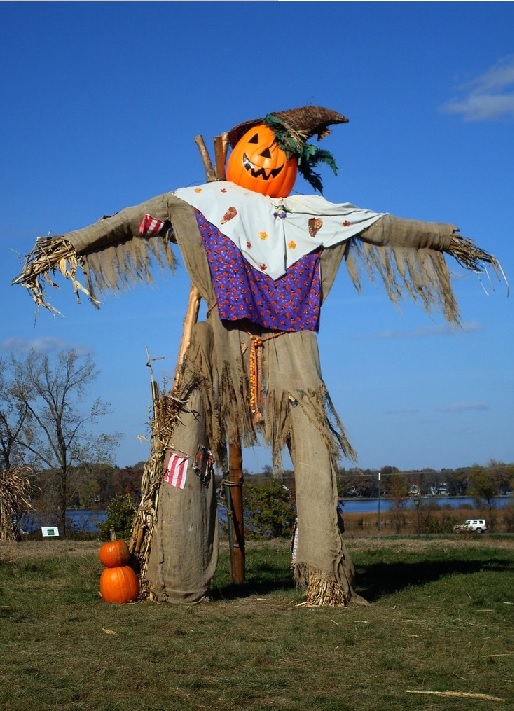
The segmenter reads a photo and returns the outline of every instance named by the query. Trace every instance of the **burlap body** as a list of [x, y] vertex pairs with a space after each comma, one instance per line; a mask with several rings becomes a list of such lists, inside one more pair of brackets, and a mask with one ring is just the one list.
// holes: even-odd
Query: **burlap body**
[[[352, 588], [353, 567], [344, 545], [338, 525], [336, 467], [342, 453], [352, 458], [353, 452], [322, 380], [316, 335], [311, 331], [278, 335], [247, 325], [221, 323], [218, 316], [209, 268], [192, 207], [174, 199], [169, 211], [176, 238], [189, 273], [207, 304], [213, 340], [210, 363], [204, 358], [197, 361], [191, 349], [186, 359], [192, 375], [210, 384], [212, 389], [202, 403], [207, 439], [219, 462], [226, 462], [226, 443], [233, 441], [248, 446], [255, 444], [259, 430], [272, 450], [275, 462], [279, 463], [284, 444], [289, 448], [295, 473], [298, 534], [295, 568], [297, 580], [308, 587], [314, 581], [326, 581], [337, 594], [330, 593], [327, 598], [344, 604], [356, 597]], [[409, 248], [409, 236], [422, 230], [421, 250], [433, 240], [437, 249], [436, 257], [445, 263], [440, 250], [449, 243], [454, 228], [448, 225], [414, 224], [388, 217], [386, 221], [367, 231], [376, 249], [390, 243], [391, 232], [397, 227], [398, 242], [395, 246], [398, 255]], [[250, 407], [249, 358], [252, 345], [250, 336], [257, 333], [263, 340], [262, 382], [265, 393], [262, 422], [257, 430]], [[342, 258], [348, 253], [349, 244], [341, 244], [324, 251], [322, 258], [322, 298], [328, 295]], [[169, 531], [171, 545], [176, 546], [181, 533], [178, 527], [174, 534]], [[159, 516], [167, 516], [167, 499], [159, 502]], [[153, 534], [161, 538], [166, 535], [162, 527]], [[199, 550], [195, 554], [204, 559], [203, 551]], [[181, 573], [175, 568], [174, 576]]]
[[[316, 335], [310, 331], [277, 335], [238, 324], [221, 324], [214, 299], [209, 269], [192, 207], [169, 192], [85, 228], [63, 235], [55, 244], [73, 245], [87, 279], [88, 292], [92, 298], [97, 291], [116, 290], [135, 280], [150, 279], [152, 254], [173, 268], [174, 258], [167, 238], [142, 239], [137, 232], [142, 217], [146, 212], [161, 220], [170, 220], [188, 272], [209, 307], [208, 324], [198, 324], [184, 363], [182, 382], [189, 395], [179, 422], [173, 433], [171, 446], [193, 457], [199, 443], [211, 448], [221, 468], [226, 466], [226, 442], [240, 442], [244, 447], [256, 444], [258, 432], [250, 407], [249, 355], [254, 334], [263, 338], [262, 382], [265, 395], [259, 429], [278, 463], [284, 444], [290, 449], [296, 479], [299, 540], [296, 553], [296, 577], [308, 586], [330, 592], [312, 596], [321, 604], [345, 604], [356, 597], [352, 589], [353, 568], [339, 533], [336, 510], [337, 496], [335, 473], [340, 454], [354, 455], [321, 377]], [[378, 272], [392, 300], [398, 300], [404, 291], [427, 307], [440, 306], [449, 321], [458, 322], [458, 310], [443, 252], [452, 250], [453, 225], [404, 220], [387, 214], [358, 236], [324, 251], [321, 258], [322, 296], [326, 298], [343, 257], [355, 286], [360, 287], [357, 265], [359, 257], [371, 278]], [[217, 557], [217, 534], [215, 493], [212, 481], [206, 486], [190, 472], [184, 492], [161, 483], [156, 525], [153, 530], [147, 575], [150, 588], [157, 599], [176, 601], [196, 601], [204, 595], [215, 569]], [[38, 242], [23, 276], [37, 303], [44, 304], [40, 275], [52, 266], [52, 243]]]
[[[221, 323], [216, 308], [209, 269], [193, 213], [189, 206], [181, 205], [172, 211], [172, 220], [178, 244], [191, 277], [209, 306], [209, 324], [213, 336], [211, 360], [197, 360], [194, 347], [189, 349], [186, 359], [191, 375], [211, 384], [214, 399], [202, 403], [207, 438], [219, 461], [226, 461], [226, 443], [233, 441], [249, 446], [255, 443], [260, 432], [270, 446], [278, 463], [284, 445], [290, 449], [296, 480], [298, 527], [298, 543], [296, 565], [299, 581], [307, 583], [312, 571], [342, 585], [349, 599], [352, 594], [348, 571], [352, 570], [339, 532], [336, 509], [337, 503], [336, 464], [341, 454], [354, 455], [322, 381], [316, 334], [312, 332], [289, 333], [280, 335], [260, 329], [258, 333], [263, 342], [262, 380], [265, 393], [261, 423], [256, 427], [250, 407], [249, 361], [252, 344], [251, 336], [257, 332], [249, 325]], [[339, 245], [324, 254], [323, 295], [327, 295], [344, 252], [344, 245]], [[166, 500], [159, 500], [159, 516], [166, 515]], [[154, 535], [163, 536], [159, 526]]]

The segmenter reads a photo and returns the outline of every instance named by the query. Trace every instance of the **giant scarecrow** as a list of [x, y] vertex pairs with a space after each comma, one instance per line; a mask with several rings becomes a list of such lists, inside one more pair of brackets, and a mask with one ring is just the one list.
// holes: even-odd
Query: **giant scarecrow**
[[194, 324], [171, 391], [162, 393], [153, 382], [153, 436], [151, 454], [143, 476], [143, 497], [134, 522], [131, 548], [139, 564], [144, 593], [160, 601], [197, 601], [205, 594], [216, 566], [218, 551], [216, 497], [212, 465], [227, 470], [227, 445], [252, 446], [260, 433], [278, 461], [283, 447], [288, 446], [294, 467], [298, 529], [294, 571], [311, 604], [346, 605], [358, 598], [353, 589], [353, 568], [338, 524], [336, 470], [340, 456], [355, 457], [321, 376], [316, 335], [321, 307], [343, 261], [355, 286], [359, 288], [359, 262], [371, 277], [380, 274], [392, 301], [406, 293], [426, 307], [439, 306], [450, 323], [460, 319], [444, 255], [472, 270], [500, 269], [496, 259], [459, 235], [454, 225], [409, 220], [358, 208], [348, 203], [332, 204], [319, 195], [290, 195], [298, 170], [320, 194], [321, 180], [316, 168], [323, 161], [336, 170], [331, 154], [308, 141], [313, 137], [323, 138], [331, 125], [348, 122], [347, 117], [322, 107], [309, 106], [276, 113], [239, 125], [226, 134], [231, 148], [225, 174], [196, 187], [178, 189], [123, 210], [88, 227], [50, 238], [39, 238], [16, 282], [28, 287], [37, 305], [48, 306], [42, 286], [55, 271], [70, 279], [78, 296], [82, 291], [98, 306], [98, 292], [118, 290], [131, 281], [150, 278], [155, 259], [174, 268], [173, 244], [180, 252], [193, 284], [207, 304], [206, 320]]

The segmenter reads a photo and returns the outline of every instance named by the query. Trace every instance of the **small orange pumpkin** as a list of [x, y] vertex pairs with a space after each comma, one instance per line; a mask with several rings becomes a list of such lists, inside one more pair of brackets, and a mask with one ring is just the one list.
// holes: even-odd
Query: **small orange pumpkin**
[[111, 540], [103, 544], [99, 551], [99, 558], [103, 565], [110, 568], [114, 567], [125, 566], [129, 563], [131, 557], [129, 549], [125, 541], [116, 539], [116, 535], [113, 529], [111, 529]]
[[125, 603], [135, 601], [139, 593], [139, 581], [138, 577], [132, 568], [128, 566], [105, 568], [100, 578], [100, 593], [104, 601], [110, 603]]
[[293, 157], [288, 159], [287, 155], [277, 144], [273, 130], [262, 123], [254, 126], [244, 134], [234, 147], [228, 160], [226, 173], [227, 179], [244, 188], [272, 197], [287, 197], [293, 188], [297, 174], [297, 159]]

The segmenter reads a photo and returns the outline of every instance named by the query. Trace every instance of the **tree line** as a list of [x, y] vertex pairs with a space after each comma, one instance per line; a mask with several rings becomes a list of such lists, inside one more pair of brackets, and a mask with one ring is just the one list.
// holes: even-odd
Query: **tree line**
[[[472, 498], [478, 503], [490, 503], [495, 497], [512, 495], [514, 488], [514, 463], [504, 463], [492, 460], [486, 465], [476, 464], [456, 469], [443, 469], [439, 471], [432, 469], [402, 471], [395, 466], [385, 465], [379, 469], [339, 468], [337, 474], [338, 495], [340, 499], [351, 498], [376, 498], [380, 495], [387, 498], [428, 497], [439, 497], [443, 496]], [[246, 470], [246, 477], [251, 476], [253, 484], [265, 485], [273, 476], [272, 467], [266, 466], [262, 473], [252, 474]], [[294, 492], [294, 471], [285, 471], [277, 478]]]
[[422, 497], [433, 496], [470, 497], [478, 503], [486, 503], [490, 505], [493, 499], [498, 496], [511, 495], [514, 487], [514, 464], [492, 460], [486, 465], [473, 465], [456, 469], [444, 469], [440, 471], [429, 469], [403, 472], [392, 466], [385, 466], [378, 470], [364, 470], [352, 469], [339, 471], [338, 480], [338, 488], [341, 498], [361, 497], [376, 498], [379, 494], [393, 498], [413, 496]]

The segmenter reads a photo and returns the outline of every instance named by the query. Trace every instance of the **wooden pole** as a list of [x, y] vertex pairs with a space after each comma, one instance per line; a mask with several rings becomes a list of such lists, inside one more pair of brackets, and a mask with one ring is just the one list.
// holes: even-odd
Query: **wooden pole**
[[[229, 470], [226, 490], [230, 498], [230, 509], [234, 531], [233, 541], [234, 551], [230, 558], [230, 580], [234, 583], [242, 583], [245, 579], [245, 546], [243, 500], [242, 448], [239, 441], [229, 441]], [[214, 145], [216, 172], [216, 179], [225, 180], [226, 153], [228, 148], [228, 135], [225, 133], [214, 138]]]
[[216, 178], [219, 180], [226, 180], [226, 175], [225, 169], [226, 161], [226, 154], [228, 143], [228, 134], [225, 133], [214, 138], [214, 142], [216, 173]]
[[197, 145], [199, 149], [204, 166], [206, 174], [206, 178], [208, 182], [216, 180], [216, 175], [212, 165], [212, 163], [204, 142], [202, 135], [197, 135], [194, 140]]
[[[245, 552], [244, 529], [243, 496], [242, 451], [241, 443], [237, 441], [229, 441], [229, 468], [226, 491], [231, 500], [227, 503], [230, 510], [234, 534], [231, 544], [235, 547], [230, 556], [230, 581], [236, 583], [242, 583], [245, 579]], [[214, 169], [201, 134], [194, 139], [200, 151], [208, 182], [215, 180], [225, 180], [226, 153], [228, 148], [228, 135], [224, 133], [214, 138], [215, 165]], [[180, 349], [181, 354], [175, 377], [177, 380], [181, 362], [190, 339], [190, 333], [198, 315], [199, 301], [193, 291], [197, 287], [193, 285], [191, 289], [188, 307], [184, 324], [184, 334]]]
[[240, 584], [245, 581], [245, 548], [243, 502], [242, 449], [239, 442], [229, 442], [229, 461], [228, 484], [227, 489], [231, 499], [230, 504], [232, 516], [234, 535], [234, 552], [230, 559], [231, 566], [230, 575], [231, 582]]
[[[178, 387], [180, 379], [180, 372], [186, 350], [190, 342], [193, 328], [197, 321], [199, 310], [201, 297], [196, 285], [191, 284], [187, 307], [183, 325], [183, 331], [178, 354], [173, 384], [174, 388]], [[194, 140], [199, 149], [208, 182], [215, 180], [216, 177], [209, 154], [202, 136], [197, 134]]]
[[192, 283], [190, 290], [186, 312], [183, 324], [183, 331], [178, 354], [173, 386], [174, 389], [178, 388], [180, 381], [181, 366], [183, 362], [185, 353], [190, 342], [193, 328], [197, 321], [199, 310], [201, 297], [197, 287]]

